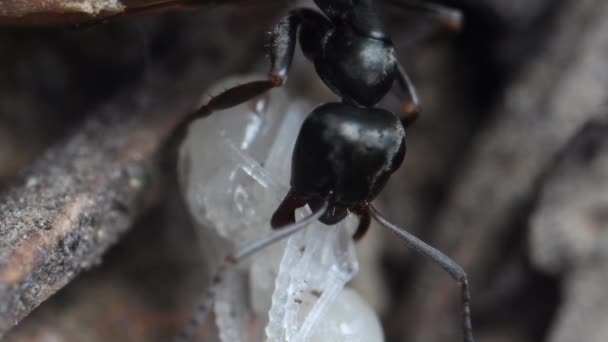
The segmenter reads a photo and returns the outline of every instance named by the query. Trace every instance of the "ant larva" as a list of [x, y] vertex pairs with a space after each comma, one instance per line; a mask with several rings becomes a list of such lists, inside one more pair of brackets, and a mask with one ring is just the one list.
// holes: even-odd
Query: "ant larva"
[[[301, 48], [305, 56], [314, 63], [317, 73], [326, 85], [341, 98], [341, 102], [321, 104], [310, 113], [300, 129], [293, 153], [290, 189], [272, 216], [271, 225], [276, 231], [267, 237], [252, 243], [229, 256], [213, 278], [210, 290], [196, 310], [190, 323], [178, 338], [180, 342], [190, 340], [195, 329], [209, 311], [214, 300], [215, 289], [222, 283], [222, 275], [226, 269], [270, 245], [299, 231], [316, 220], [328, 225], [336, 224], [353, 212], [360, 220], [353, 237], [356, 241], [365, 235], [372, 218], [419, 253], [429, 258], [445, 270], [461, 287], [464, 342], [474, 342], [470, 314], [470, 297], [466, 273], [454, 261], [383, 217], [371, 203], [383, 189], [391, 174], [400, 167], [405, 155], [405, 130], [416, 120], [419, 110], [419, 101], [410, 79], [398, 61], [391, 41], [374, 10], [372, 0], [314, 0], [321, 12], [304, 8], [294, 9], [272, 29], [270, 50], [271, 70], [266, 80], [248, 82], [229, 89], [212, 98], [208, 103], [189, 115], [177, 131], [180, 136], [192, 121], [220, 110], [233, 107], [257, 97], [271, 89], [283, 85], [286, 80], [296, 45], [298, 31]], [[410, 0], [387, 0], [391, 4], [409, 10], [421, 11], [435, 15], [449, 28], [459, 27], [461, 15], [459, 11], [432, 4]], [[386, 110], [373, 107], [394, 87], [403, 98], [404, 115], [400, 118]], [[296, 223], [295, 210], [308, 205], [314, 213]]]

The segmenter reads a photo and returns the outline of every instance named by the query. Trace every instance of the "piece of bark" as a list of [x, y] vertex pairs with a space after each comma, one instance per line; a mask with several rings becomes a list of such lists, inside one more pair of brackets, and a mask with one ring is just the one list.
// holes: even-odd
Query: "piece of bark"
[[[7, 334], [3, 340], [14, 341], [44, 342], [49, 340], [98, 342], [107, 341], [171, 341], [183, 327], [191, 315], [192, 299], [201, 295], [201, 284], [206, 284], [205, 272], [206, 266], [201, 254], [202, 249], [189, 221], [188, 213], [175, 209], [176, 196], [180, 196], [178, 187], [173, 179], [173, 191], [165, 191], [163, 205], [153, 207], [136, 225], [132, 231], [104, 257], [104, 264], [92, 271], [84, 273], [37, 309], [21, 323]], [[213, 319], [208, 319], [201, 328], [205, 335], [203, 341], [214, 341], [215, 330]]]
[[608, 334], [608, 297], [605, 292], [605, 285], [608, 280], [608, 109], [601, 108], [598, 119], [589, 122], [572, 141], [550, 173], [531, 223], [530, 248], [530, 255], [534, 265], [549, 273], [558, 274], [563, 278], [562, 291], [562, 301], [556, 318], [549, 332], [547, 342], [583, 341], [596, 342], [605, 341]]
[[[142, 212], [159, 198], [158, 155], [165, 139], [181, 119], [204, 100], [202, 92], [210, 82], [255, 62], [269, 21], [280, 7], [270, 10], [264, 8], [242, 11], [238, 8], [182, 18], [177, 28], [188, 34], [188, 39], [172, 41], [170, 58], [160, 64], [151, 64], [142, 80], [123, 89], [119, 89], [91, 114], [90, 118], [64, 142], [54, 147], [28, 169], [18, 182], [0, 196], [0, 334], [3, 334], [43, 301], [74, 278], [82, 270], [100, 263], [102, 253], [118, 239]], [[242, 29], [235, 29], [235, 17], [240, 28], [248, 28], [245, 33]], [[114, 52], [109, 44], [106, 49], [110, 57]], [[213, 35], [205, 33], [212, 29], [220, 31]], [[236, 38], [241, 39], [240, 44], [232, 44]], [[173, 63], [178, 64], [172, 68], [167, 68]]]
[[48, 297], [71, 280], [80, 271], [100, 262], [101, 255], [131, 224], [154, 199], [155, 159], [164, 139], [179, 118], [194, 103], [181, 101], [181, 105], [149, 107], [153, 102], [146, 92], [132, 93], [105, 107], [93, 117], [68, 141], [51, 149], [29, 168], [18, 185], [12, 187], [0, 196], [0, 291], [0, 334], [4, 333]]
[[[446, 207], [437, 220], [433, 245], [454, 258], [469, 273], [473, 296], [473, 318], [475, 319], [475, 296], [477, 285], [495, 272], [491, 266], [502, 257], [499, 245], [511, 232], [520, 228], [508, 225], [517, 213], [533, 196], [536, 184], [562, 148], [607, 98], [603, 89], [608, 88], [608, 78], [603, 65], [608, 58], [608, 24], [604, 19], [608, 9], [603, 1], [587, 0], [583, 1], [570, 1], [560, 13], [548, 44], [507, 91], [496, 118], [476, 138], [461, 179], [455, 186], [448, 198]], [[403, 329], [413, 335], [420, 341], [445, 341], [461, 334], [456, 308], [458, 304], [457, 288], [448, 276], [428, 267], [413, 286], [417, 291], [409, 297], [400, 316], [411, 318]]]

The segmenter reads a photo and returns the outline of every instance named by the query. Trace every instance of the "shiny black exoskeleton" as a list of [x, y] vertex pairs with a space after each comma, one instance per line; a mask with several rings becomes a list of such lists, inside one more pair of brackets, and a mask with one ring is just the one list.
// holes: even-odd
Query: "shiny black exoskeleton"
[[[330, 89], [342, 99], [342, 103], [327, 104], [318, 107], [304, 125], [297, 142], [293, 160], [292, 189], [274, 215], [272, 221], [272, 227], [280, 227], [295, 221], [295, 209], [307, 204], [316, 209], [326, 197], [330, 208], [320, 221], [333, 225], [352, 211], [361, 217], [361, 224], [356, 237], [362, 236], [369, 222], [367, 205], [382, 189], [390, 174], [400, 166], [405, 151], [404, 128], [415, 121], [418, 111], [418, 100], [407, 74], [399, 63], [391, 40], [382, 25], [374, 9], [372, 0], [314, 0], [321, 12], [305, 8], [294, 9], [276, 25], [271, 33], [270, 56], [272, 65], [268, 80], [250, 82], [230, 89], [215, 97], [199, 111], [202, 115], [239, 104], [255, 97], [274, 87], [282, 85], [286, 79], [298, 38], [304, 55], [313, 63], [319, 76]], [[402, 99], [405, 114], [398, 118], [388, 111], [373, 108], [393, 88]], [[423, 10], [445, 16], [446, 21], [458, 20], [458, 16], [444, 8], [408, 0], [397, 0], [394, 2], [406, 8]]]
[[[315, 210], [325, 199], [329, 199], [329, 208], [319, 221], [328, 224], [335, 224], [352, 212], [360, 216], [361, 223], [355, 237], [360, 238], [368, 228], [369, 220], [367, 206], [381, 191], [392, 172], [399, 168], [405, 153], [404, 128], [415, 120], [418, 112], [418, 99], [407, 75], [398, 62], [392, 42], [377, 16], [371, 0], [341, 0], [335, 1], [315, 0], [322, 13], [309, 9], [295, 9], [277, 25], [272, 33], [272, 67], [270, 80], [282, 85], [289, 68], [299, 26], [299, 38], [304, 55], [313, 63], [319, 76], [332, 91], [342, 98], [342, 103], [331, 103], [320, 106], [313, 111], [302, 127], [294, 150], [291, 183], [292, 189], [274, 215], [272, 221], [273, 228], [294, 222], [296, 208], [308, 204]], [[373, 108], [394, 86], [402, 97], [409, 92], [409, 98], [404, 101], [406, 112], [401, 121], [393, 114], [385, 110]]]
[[292, 195], [300, 195], [304, 201], [316, 207], [329, 198], [329, 208], [319, 220], [326, 224], [334, 224], [345, 218], [348, 214], [374, 199], [381, 191], [391, 174], [401, 166], [405, 153], [405, 133], [402, 124], [395, 115], [383, 109], [371, 108], [362, 108], [342, 103], [326, 103], [314, 109], [302, 126], [293, 152], [291, 181]]
[[[342, 11], [336, 11], [334, 7], [336, 2], [315, 1], [329, 18], [330, 22], [317, 12], [309, 10], [298, 10], [295, 14], [303, 18], [300, 33], [300, 39], [304, 53], [313, 62], [320, 77], [332, 91], [348, 102], [367, 107], [373, 106], [384, 97], [391, 88], [398, 73], [398, 63], [392, 42], [379, 22], [372, 6], [371, 0], [362, 0], [355, 5], [342, 4]], [[347, 4], [352, 1], [342, 1]]]
[[[460, 284], [462, 291], [464, 338], [465, 342], [474, 342], [470, 318], [468, 281], [465, 272], [450, 258], [384, 219], [370, 203], [383, 189], [392, 173], [400, 167], [405, 154], [405, 129], [415, 121], [419, 110], [417, 96], [407, 74], [398, 61], [391, 39], [384, 29], [374, 9], [372, 0], [314, 0], [321, 12], [303, 8], [293, 10], [276, 25], [271, 33], [270, 55], [271, 69], [267, 80], [249, 82], [224, 91], [191, 115], [182, 127], [194, 119], [206, 116], [215, 111], [239, 105], [285, 83], [298, 37], [304, 55], [313, 63], [320, 78], [343, 101], [319, 105], [306, 119], [299, 133], [293, 153], [290, 190], [272, 217], [271, 226], [280, 230], [268, 238], [251, 244], [226, 260], [235, 263], [302, 227], [295, 219], [295, 210], [308, 204], [320, 221], [328, 225], [337, 224], [351, 212], [359, 216], [359, 225], [353, 237], [357, 240], [363, 236], [369, 227], [372, 217], [420, 253], [430, 258], [442, 267]], [[403, 9], [422, 11], [437, 16], [449, 29], [459, 28], [460, 12], [418, 0], [382, 0]], [[373, 108], [392, 88], [402, 100], [404, 114], [399, 117], [384, 109]], [[208, 304], [202, 303], [195, 316], [199, 320]]]

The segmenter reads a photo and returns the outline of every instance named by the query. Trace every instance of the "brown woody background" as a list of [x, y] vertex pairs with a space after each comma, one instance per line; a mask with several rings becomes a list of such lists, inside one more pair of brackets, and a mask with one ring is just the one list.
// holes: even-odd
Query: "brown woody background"
[[[0, 0], [0, 155], [0, 331], [8, 341], [168, 341], [188, 317], [193, 300], [206, 283], [201, 252], [175, 186], [174, 166], [162, 143], [181, 117], [203, 100], [203, 90], [217, 79], [239, 73], [266, 71], [265, 33], [293, 2], [262, 0], [234, 1], [179, 1], [174, 8], [190, 10], [167, 13], [143, 0], [123, 2], [124, 7], [92, 14], [65, 8], [66, 0]], [[456, 0], [443, 2], [463, 10], [466, 22], [460, 35], [439, 30], [431, 19], [380, 6], [401, 59], [419, 88], [424, 112], [418, 123], [408, 131], [408, 156], [378, 201], [388, 216], [457, 260], [468, 272], [472, 286], [474, 327], [479, 341], [603, 342], [608, 340], [608, 116], [608, 3], [601, 0]], [[407, 250], [399, 242], [375, 229], [360, 245], [362, 270], [354, 284], [381, 313], [388, 341], [460, 341], [457, 287], [441, 270]], [[297, 58], [287, 88], [295, 95], [332, 99], [301, 56]], [[384, 105], [397, 112], [396, 101], [388, 99]], [[205, 335], [212, 334], [213, 324], [205, 324]]]

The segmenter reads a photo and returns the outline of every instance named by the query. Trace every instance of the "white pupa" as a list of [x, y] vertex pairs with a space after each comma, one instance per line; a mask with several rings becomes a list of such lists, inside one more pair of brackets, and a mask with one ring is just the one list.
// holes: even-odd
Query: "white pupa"
[[[384, 338], [377, 315], [361, 297], [345, 286], [359, 270], [351, 235], [357, 220], [349, 218], [335, 226], [327, 226], [317, 222], [288, 239], [252, 256], [249, 261], [228, 273], [215, 300], [214, 311], [222, 342], [270, 341], [274, 342], [337, 341], [382, 342]], [[315, 106], [313, 102], [295, 101], [289, 98], [282, 89], [274, 89], [261, 98], [214, 114], [192, 124], [180, 154], [180, 179], [189, 209], [197, 224], [202, 247], [210, 261], [210, 269], [214, 269], [223, 258], [245, 244], [265, 236], [271, 232], [270, 218], [289, 188], [292, 150], [302, 122]], [[252, 76], [226, 79], [211, 89], [211, 95], [236, 84], [250, 81]], [[297, 211], [298, 220], [311, 213], [309, 208]]]

